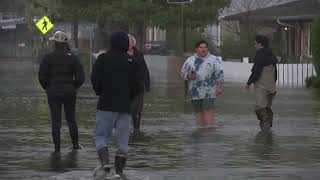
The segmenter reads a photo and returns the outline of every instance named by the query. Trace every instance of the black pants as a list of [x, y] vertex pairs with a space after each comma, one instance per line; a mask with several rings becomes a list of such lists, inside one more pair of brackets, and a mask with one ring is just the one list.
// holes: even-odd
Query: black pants
[[133, 99], [131, 109], [131, 111], [133, 126], [135, 130], [139, 130], [140, 128], [141, 117], [143, 109], [144, 101], [144, 94], [141, 94], [137, 96]]
[[78, 128], [75, 119], [75, 117], [76, 95], [64, 95], [48, 94], [48, 103], [50, 108], [52, 121], [52, 136], [54, 144], [56, 150], [60, 150], [60, 132], [62, 116], [62, 104], [64, 107], [65, 115], [66, 119], [69, 129], [70, 136], [72, 140], [73, 147], [78, 146]]

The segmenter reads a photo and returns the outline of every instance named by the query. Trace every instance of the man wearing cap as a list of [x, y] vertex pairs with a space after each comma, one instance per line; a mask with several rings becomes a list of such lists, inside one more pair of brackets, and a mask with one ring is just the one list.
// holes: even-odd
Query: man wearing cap
[[130, 125], [131, 118], [130, 111], [130, 106], [134, 97], [140, 94], [143, 90], [143, 86], [139, 80], [139, 72], [137, 63], [128, 57], [127, 53], [129, 44], [128, 34], [123, 32], [116, 32], [111, 35], [111, 49], [107, 52], [100, 55], [99, 56], [93, 68], [91, 79], [94, 91], [99, 97], [97, 108], [96, 117], [95, 142], [97, 151], [101, 164], [102, 169], [108, 174], [111, 168], [109, 164], [109, 156], [108, 145], [113, 129], [116, 131], [117, 147], [115, 162], [115, 166], [116, 174], [121, 176], [126, 163], [126, 159], [128, 152], [128, 145]]
[[70, 53], [70, 49], [68, 43], [68, 37], [66, 33], [59, 31], [58, 30], [50, 40], [54, 40], [54, 50], [43, 58], [40, 64], [38, 75], [39, 81], [41, 85], [47, 94], [49, 107], [51, 112], [52, 126], [52, 136], [55, 148], [55, 152], [60, 152], [60, 138], [61, 118], [62, 104], [64, 108], [66, 120], [69, 128], [69, 131], [73, 146], [73, 149], [79, 149], [78, 130], [77, 124], [75, 120], [75, 116], [76, 96], [77, 91], [84, 82], [84, 73], [83, 68], [78, 58]]

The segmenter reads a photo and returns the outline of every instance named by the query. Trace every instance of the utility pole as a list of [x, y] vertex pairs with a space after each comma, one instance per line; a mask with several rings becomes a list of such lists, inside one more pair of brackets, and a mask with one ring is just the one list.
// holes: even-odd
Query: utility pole
[[180, 14], [181, 18], [180, 22], [181, 20], [181, 31], [182, 41], [181, 46], [182, 44], [182, 48], [183, 54], [186, 50], [186, 31], [184, 17], [184, 4], [188, 3], [192, 3], [192, 0], [167, 0], [167, 3], [170, 4], [180, 4], [181, 9]]
[[184, 3], [181, 3], [181, 25], [182, 41], [182, 46], [183, 54], [186, 50], [186, 32], [184, 18]]

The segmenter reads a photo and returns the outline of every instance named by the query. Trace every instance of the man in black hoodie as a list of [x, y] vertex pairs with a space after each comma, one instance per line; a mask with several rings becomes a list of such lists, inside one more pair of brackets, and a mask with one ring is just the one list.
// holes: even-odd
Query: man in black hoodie
[[99, 56], [93, 68], [91, 79], [94, 91], [99, 97], [98, 105], [96, 115], [95, 144], [102, 167], [106, 173], [110, 172], [108, 145], [113, 128], [116, 132], [117, 144], [117, 150], [115, 160], [116, 175], [122, 175], [125, 164], [128, 151], [128, 145], [130, 125], [131, 116], [130, 113], [130, 107], [132, 99], [143, 91], [143, 85], [139, 83], [139, 72], [137, 64], [131, 59], [128, 58], [127, 52], [129, 44], [128, 34], [123, 32], [116, 32], [111, 35], [111, 50]]
[[260, 123], [259, 123], [261, 130], [265, 131], [269, 131], [272, 126], [273, 117], [273, 113], [271, 108], [273, 99], [276, 94], [277, 69], [277, 60], [268, 45], [268, 38], [261, 35], [257, 35], [255, 41], [256, 54], [251, 76], [250, 76], [245, 89], [249, 89], [251, 84], [254, 84], [255, 88], [256, 100], [256, 107], [255, 112]]

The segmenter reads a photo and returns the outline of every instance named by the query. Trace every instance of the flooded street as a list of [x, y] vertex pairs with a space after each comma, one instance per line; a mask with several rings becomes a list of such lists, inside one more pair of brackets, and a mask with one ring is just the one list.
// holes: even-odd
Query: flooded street
[[[240, 180], [244, 179], [261, 180], [320, 180], [320, 94], [314, 91], [303, 88], [292, 88], [280, 87], [274, 103], [275, 122], [272, 134], [267, 135], [259, 133], [258, 122], [253, 112], [254, 108], [254, 93], [245, 91], [243, 83], [226, 82], [223, 95], [217, 100], [215, 118], [217, 127], [209, 129], [196, 129], [195, 120], [189, 101], [184, 100], [184, 85], [179, 76], [179, 71], [183, 60], [172, 58], [148, 57], [147, 61], [151, 75], [152, 83], [151, 92], [145, 96], [144, 115], [142, 122], [143, 134], [139, 137], [132, 137], [129, 146], [128, 165], [125, 172], [133, 176], [146, 177], [152, 180], [187, 180], [191, 179], [204, 180]], [[0, 62], [0, 179], [49, 179], [49, 177], [60, 176], [64, 173], [70, 172], [75, 174], [74, 179], [81, 179], [77, 173], [85, 172], [89, 173], [99, 164], [93, 141], [93, 132], [95, 124], [95, 113], [97, 100], [88, 81], [80, 90], [77, 105], [77, 118], [80, 136], [80, 143], [86, 148], [76, 153], [72, 152], [67, 148], [70, 144], [68, 129], [64, 119], [61, 137], [63, 150], [61, 157], [50, 156], [53, 149], [51, 134], [51, 121], [46, 97], [37, 80], [37, 66], [28, 62]], [[114, 145], [111, 149], [111, 155], [115, 154]]]

